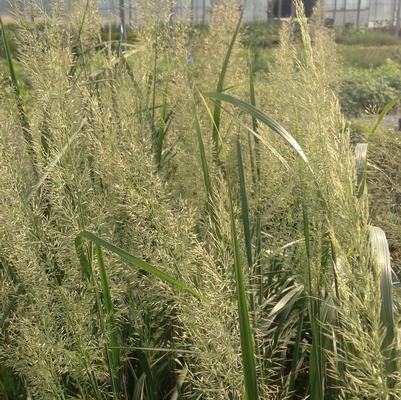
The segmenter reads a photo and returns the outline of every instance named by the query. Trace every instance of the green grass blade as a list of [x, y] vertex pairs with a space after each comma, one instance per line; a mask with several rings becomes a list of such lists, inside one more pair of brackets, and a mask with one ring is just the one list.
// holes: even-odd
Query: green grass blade
[[[125, 69], [134, 87], [136, 93], [141, 99], [145, 103], [147, 104], [146, 97], [143, 93], [141, 88], [134, 74], [133, 68], [131, 66], [128, 61], [129, 55], [135, 54], [139, 50], [135, 48], [132, 52], [123, 54], [118, 60]], [[152, 114], [150, 108], [146, 107], [144, 109], [145, 116], [149, 125], [149, 129], [150, 129], [153, 135], [155, 132], [152, 120]], [[93, 78], [97, 80], [97, 76]]]
[[369, 135], [373, 135], [376, 131], [385, 117], [389, 114], [394, 107], [400, 102], [401, 98], [401, 96], [398, 96], [390, 101], [385, 105], [383, 109], [378, 116], [375, 122], [369, 132]]
[[[255, 87], [254, 78], [253, 65], [251, 53], [248, 54], [249, 64], [249, 87], [250, 93], [249, 91], [250, 97], [250, 104], [255, 107], [256, 107], [256, 100]], [[254, 116], [252, 116], [252, 127], [254, 131], [257, 131], [258, 124], [257, 122], [257, 118]]]
[[[240, 140], [238, 135], [237, 140], [237, 161], [239, 173], [240, 191], [241, 204], [242, 212], [242, 219], [244, 234], [246, 254], [248, 266], [249, 282], [252, 288], [256, 286], [257, 282], [257, 278], [254, 274], [253, 267], [252, 246], [252, 242], [249, 213], [248, 199], [242, 154]], [[255, 298], [253, 289], [250, 296], [250, 308], [253, 313], [255, 309]]]
[[324, 388], [323, 384], [324, 380], [322, 368], [321, 337], [321, 332], [319, 324], [317, 320], [318, 316], [318, 310], [317, 312], [318, 305], [316, 300], [310, 299], [311, 306], [311, 310], [310, 314], [311, 322], [311, 328], [312, 340], [310, 353], [309, 370], [309, 375], [310, 395], [311, 400], [319, 400], [324, 399]]
[[263, 303], [264, 292], [263, 271], [263, 267], [261, 262], [262, 240], [262, 223], [261, 212], [258, 211], [255, 224], [255, 246], [254, 257], [256, 269], [256, 279], [257, 289], [258, 295], [257, 296], [259, 304]]
[[181, 396], [182, 388], [184, 384], [186, 377], [188, 373], [188, 369], [185, 365], [178, 375], [177, 382], [172, 394], [169, 400], [178, 400]]
[[32, 160], [32, 165], [35, 176], [37, 176], [37, 170], [35, 160], [35, 154], [33, 146], [33, 139], [30, 130], [28, 119], [24, 107], [20, 89], [14, 66], [6, 34], [4, 25], [0, 15], [0, 31], [3, 38], [3, 42], [10, 76], [12, 85], [14, 89], [16, 100], [19, 118], [24, 139], [28, 148], [28, 152]]
[[291, 134], [284, 129], [280, 124], [270, 117], [263, 113], [255, 107], [237, 98], [224, 94], [216, 92], [204, 94], [211, 99], [221, 102], [226, 102], [233, 105], [237, 107], [244, 112], [249, 114], [267, 126], [276, 133], [280, 135], [287, 143], [302, 159], [305, 163], [309, 166], [308, 160], [302, 148]]
[[[385, 233], [381, 228], [370, 226], [371, 263], [376, 276], [380, 278], [381, 304], [381, 320], [385, 333], [383, 344], [383, 352], [386, 358], [386, 371], [388, 375], [394, 374], [397, 370], [397, 364], [395, 357], [397, 334], [397, 329], [394, 314], [393, 285], [392, 280], [392, 270], [390, 260], [390, 255], [389, 248]], [[390, 377], [388, 384], [392, 385], [393, 383]]]
[[99, 267], [101, 287], [106, 319], [106, 327], [109, 340], [108, 348], [109, 358], [111, 362], [110, 368], [114, 391], [118, 394], [120, 391], [119, 377], [120, 361], [119, 347], [118, 332], [114, 314], [114, 309], [111, 297], [110, 287], [102, 253], [101, 246], [96, 244], [95, 248]]
[[301, 352], [302, 347], [301, 342], [302, 344], [302, 332], [304, 328], [304, 315], [303, 308], [301, 305], [301, 312], [299, 313], [299, 317], [297, 333], [294, 344], [293, 357], [291, 365], [291, 371], [288, 379], [287, 394], [293, 393], [295, 386], [295, 382], [299, 371], [302, 367], [304, 356]]
[[15, 267], [10, 264], [8, 260], [4, 257], [0, 256], [0, 272], [4, 280], [3, 269], [4, 273], [10, 277], [13, 285], [17, 288], [15, 293], [10, 294], [7, 300], [7, 304], [1, 304], [2, 312], [0, 316], [0, 341], [5, 330], [7, 324], [12, 314], [16, 309], [18, 301], [21, 295], [23, 295], [25, 291], [17, 275]]
[[237, 233], [230, 186], [228, 182], [228, 186], [230, 205], [230, 220], [234, 261], [236, 284], [239, 318], [241, 345], [245, 391], [247, 400], [258, 400], [258, 392], [256, 370], [256, 365], [252, 330], [248, 312], [247, 296], [245, 287], [240, 248]]
[[3, 310], [2, 309], [2, 314], [0, 317], [0, 332], [3, 333], [3, 331], [6, 325], [8, 320], [15, 309], [16, 309], [18, 296], [16, 293], [15, 295], [11, 295], [8, 300], [8, 304], [2, 306]]
[[205, 148], [202, 136], [201, 128], [196, 108], [194, 105], [194, 113], [195, 129], [197, 137], [202, 170], [204, 180], [204, 184], [207, 196], [207, 209], [213, 224], [214, 232], [217, 238], [221, 238], [221, 229], [220, 224], [217, 217], [214, 206], [214, 198], [211, 179], [206, 154]]
[[207, 299], [195, 290], [189, 287], [184, 283], [177, 280], [168, 274], [158, 269], [146, 262], [132, 255], [120, 248], [104, 240], [89, 232], [84, 230], [78, 236], [85, 239], [89, 240], [95, 244], [100, 246], [104, 248], [113, 253], [118, 255], [130, 265], [134, 266], [136, 268], [147, 272], [156, 277], [169, 284], [173, 287], [187, 292], [191, 294], [200, 300], [207, 301]]
[[253, 147], [252, 142], [255, 140], [250, 136], [252, 136], [250, 132], [248, 130], [248, 140], [249, 156], [251, 172], [252, 180], [255, 185], [257, 180], [256, 177], [256, 170], [254, 157], [253, 152]]
[[19, 86], [15, 71], [14, 65], [11, 54], [9, 45], [6, 34], [4, 25], [1, 16], [0, 18], [0, 28], [3, 40], [4, 49], [10, 76], [11, 80], [11, 81], [18, 96], [20, 96], [21, 95]]
[[269, 314], [268, 319], [272, 320], [279, 314], [284, 312], [286, 316], [291, 311], [295, 304], [303, 295], [303, 286], [295, 285], [289, 288], [286, 292], [284, 296], [280, 299], [272, 309]]
[[196, 108], [194, 106], [194, 111], [195, 131], [196, 131], [199, 150], [204, 181], [205, 189], [209, 200], [213, 198], [212, 186], [211, 181], [208, 164], [206, 154], [204, 143], [202, 138], [202, 134], [198, 116]]
[[[272, 329], [274, 333], [268, 350], [265, 354], [265, 357], [270, 360], [274, 360], [274, 353], [279, 350], [279, 347], [282, 346], [281, 339], [287, 335], [286, 331], [288, 328], [287, 324], [294, 314], [294, 311], [300, 302], [304, 303], [304, 298], [303, 287], [299, 285], [296, 285], [292, 282], [288, 281], [282, 286], [277, 289], [277, 296], [281, 297], [269, 313], [267, 319], [271, 325], [268, 329]], [[272, 367], [276, 361], [270, 361], [269, 366]], [[291, 286], [286, 287], [288, 282]], [[295, 312], [298, 313], [298, 309]], [[303, 309], [302, 311], [299, 313], [303, 313]]]
[[[132, 79], [131, 73], [132, 69], [128, 62], [129, 58], [139, 52], [139, 49], [136, 48], [117, 57], [112, 57], [107, 65], [103, 66], [96, 70], [88, 76], [88, 79], [93, 82], [95, 82], [98, 80], [110, 70], [119, 64], [123, 65], [127, 67], [127, 73], [129, 73], [129, 77]], [[140, 89], [137, 86], [136, 89]]]
[[40, 139], [42, 150], [42, 155], [43, 153], [45, 159], [49, 159], [48, 158], [50, 154], [50, 149], [49, 145], [51, 138], [51, 133], [49, 128], [48, 121], [51, 120], [47, 106], [44, 110], [44, 116], [41, 129], [41, 134]]
[[163, 103], [161, 109], [160, 124], [158, 128], [159, 129], [155, 129], [155, 133], [156, 137], [154, 138], [155, 152], [156, 163], [159, 169], [161, 169], [163, 160], [163, 156], [164, 142], [168, 132], [170, 125], [172, 121], [173, 111], [168, 112], [167, 108], [168, 106], [168, 84], [167, 82], [163, 97]]
[[132, 400], [143, 400], [147, 397], [144, 397], [145, 387], [145, 383], [146, 375], [143, 373], [137, 380], [136, 378], [134, 390], [132, 397]]
[[[68, 77], [73, 77], [75, 74], [77, 70], [80, 57], [82, 57], [83, 62], [84, 60], [84, 56], [85, 52], [83, 48], [81, 37], [84, 26], [85, 20], [88, 12], [89, 6], [89, 0], [86, 0], [86, 3], [84, 11], [79, 28], [76, 40], [72, 48], [73, 62], [68, 73]], [[84, 67], [85, 69], [85, 64]]]
[[309, 316], [310, 320], [312, 341], [311, 345], [309, 367], [309, 376], [310, 396], [311, 400], [319, 400], [324, 399], [323, 377], [321, 365], [321, 334], [318, 320], [319, 312], [319, 301], [313, 297], [312, 274], [312, 257], [310, 228], [309, 215], [308, 209], [305, 201], [302, 205], [304, 234], [307, 263], [307, 272], [306, 277], [308, 288], [309, 308]]
[[85, 253], [85, 249], [83, 245], [83, 241], [81, 236], [77, 236], [75, 239], [75, 246], [76, 252], [79, 258], [82, 273], [84, 277], [88, 280], [90, 280], [92, 276], [92, 270], [91, 265], [88, 258]]
[[[231, 55], [239, 33], [242, 21], [245, 8], [245, 6], [242, 11], [238, 20], [237, 24], [226, 53], [219, 76], [218, 82], [216, 90], [217, 93], [222, 93], [224, 89], [224, 84], [227, 71]], [[221, 101], [217, 100], [215, 103], [213, 115], [213, 128], [212, 132], [213, 148], [213, 159], [216, 165], [220, 165], [219, 156], [221, 147], [220, 138], [220, 133], [219, 133], [221, 121]]]
[[236, 116], [232, 113], [225, 109], [224, 109], [232, 118], [233, 122], [234, 121], [240, 126], [251, 134], [258, 139], [259, 143], [263, 144], [283, 165], [289, 172], [291, 168], [288, 163], [285, 159], [273, 146], [269, 144], [267, 140], [261, 136], [258, 132], [255, 131], [250, 127], [245, 124]]
[[240, 141], [238, 136], [237, 141], [237, 160], [239, 173], [240, 191], [241, 202], [242, 210], [242, 218], [244, 233], [246, 253], [249, 271], [250, 274], [253, 266], [252, 251], [251, 236], [251, 232], [249, 218], [249, 213], [248, 200], [246, 186], [244, 168], [241, 147]]
[[155, 30], [154, 51], [153, 69], [152, 80], [152, 130], [154, 133], [155, 129], [155, 116], [156, 96], [157, 77], [158, 63], [158, 36], [159, 34], [157, 30]]
[[29, 190], [25, 195], [25, 201], [28, 201], [33, 195], [46, 181], [50, 173], [61, 161], [63, 157], [67, 152], [76, 139], [78, 138], [82, 131], [82, 130], [86, 123], [84, 120], [80, 125], [75, 133], [71, 134], [64, 146], [60, 150], [47, 165], [43, 173], [39, 176], [37, 176], [37, 180], [33, 186]]
[[157, 394], [156, 385], [148, 358], [145, 352], [141, 351], [139, 353], [139, 362], [142, 370], [145, 375], [145, 384], [147, 392], [147, 399], [152, 400], [157, 400]]
[[[254, 72], [254, 68], [251, 54], [249, 51], [249, 84], [250, 104], [256, 108], [256, 95], [255, 91]], [[256, 175], [255, 180], [257, 179], [259, 185], [260, 179], [260, 145], [258, 137], [255, 135], [253, 135], [254, 140], [255, 156]], [[252, 116], [252, 128], [254, 132], [258, 133], [258, 124], [256, 116]], [[253, 159], [252, 154], [252, 150], [250, 147], [251, 159]]]
[[368, 144], [364, 143], [358, 143], [355, 148], [356, 173], [356, 192], [357, 198], [361, 198], [365, 190], [366, 185], [367, 173], [367, 158]]
[[213, 198], [212, 181], [210, 178], [209, 168], [206, 156], [205, 146], [203, 142], [202, 136], [202, 132], [201, 127], [199, 122], [198, 113], [194, 106], [195, 127], [196, 137], [198, 141], [199, 153], [201, 161], [203, 177], [203, 181], [208, 199], [210, 202]]
[[[108, 327], [102, 304], [98, 283], [95, 277], [92, 273], [92, 264], [93, 254], [92, 247], [90, 247], [90, 251], [88, 253], [89, 257], [86, 257], [82, 244], [83, 243], [78, 240], [75, 241], [77, 251], [80, 256], [80, 260], [81, 264], [83, 263], [89, 272], [89, 281], [92, 287], [96, 306], [96, 310], [101, 333], [102, 337], [106, 337], [109, 338], [109, 332]], [[118, 397], [117, 386], [115, 380], [115, 375], [111, 353], [110, 339], [108, 343], [104, 345], [104, 351], [105, 361], [109, 371], [114, 397]], [[97, 386], [96, 382], [94, 386]]]

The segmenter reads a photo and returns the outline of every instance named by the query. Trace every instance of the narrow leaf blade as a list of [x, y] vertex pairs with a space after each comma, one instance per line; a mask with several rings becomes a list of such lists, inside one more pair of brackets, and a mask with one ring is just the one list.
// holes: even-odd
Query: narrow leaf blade
[[[223, 92], [225, 79], [229, 63], [234, 46], [240, 29], [243, 17], [245, 6], [241, 13], [236, 26], [234, 33], [232, 37], [225, 56], [219, 76], [219, 78], [216, 90], [218, 94], [219, 93]], [[219, 162], [220, 142], [219, 134], [221, 117], [221, 101], [217, 100], [215, 104], [213, 115], [213, 127], [212, 136], [214, 147], [214, 160], [217, 164]]]
[[[392, 280], [392, 270], [390, 260], [390, 255], [389, 248], [385, 233], [381, 228], [370, 226], [371, 263], [375, 273], [380, 280], [381, 303], [381, 320], [385, 333], [383, 344], [383, 352], [386, 357], [386, 371], [388, 375], [394, 374], [397, 370], [397, 363], [395, 359], [395, 354], [397, 334], [397, 329], [394, 316], [394, 303], [392, 289], [393, 285]], [[392, 387], [392, 379], [389, 378], [389, 383]]]
[[287, 143], [302, 159], [309, 167], [309, 162], [302, 148], [291, 134], [286, 130], [277, 122], [273, 119], [265, 114], [255, 107], [239, 99], [232, 96], [216, 92], [211, 92], [205, 94], [208, 98], [215, 100], [222, 102], [222, 101], [226, 102], [235, 106], [254, 117], [261, 122], [267, 126], [282, 137]]
[[234, 261], [236, 284], [239, 318], [242, 357], [245, 388], [246, 395], [248, 400], [258, 400], [258, 392], [256, 370], [256, 365], [252, 330], [248, 312], [248, 305], [243, 273], [239, 242], [237, 235], [236, 226], [233, 208], [233, 203], [229, 185], [228, 186], [230, 201], [230, 220]]
[[207, 301], [207, 299], [196, 291], [188, 286], [184, 283], [175, 279], [175, 278], [151, 265], [145, 261], [138, 258], [130, 254], [124, 250], [104, 240], [89, 232], [84, 230], [78, 236], [86, 239], [91, 241], [95, 244], [101, 246], [111, 252], [118, 255], [123, 259], [129, 264], [137, 268], [147, 272], [156, 277], [176, 288], [187, 292], [191, 294], [200, 300]]

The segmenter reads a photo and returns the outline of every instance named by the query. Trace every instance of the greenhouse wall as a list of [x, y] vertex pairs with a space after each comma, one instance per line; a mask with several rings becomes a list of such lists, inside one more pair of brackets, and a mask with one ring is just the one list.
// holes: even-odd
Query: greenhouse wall
[[[393, 26], [397, 12], [397, 7], [401, 0], [322, 0], [326, 19], [335, 26], [345, 26], [349, 24], [372, 27], [383, 26]], [[244, 23], [257, 22], [268, 22], [274, 19], [284, 19], [293, 15], [292, 0], [247, 0], [244, 18]], [[206, 24], [210, 21], [212, 6], [219, 0], [177, 0], [171, 11], [174, 18], [190, 17], [194, 25]], [[139, 24], [140, 7], [147, 5], [145, 0], [124, 0], [125, 8], [125, 16], [127, 24]], [[100, 0], [99, 6], [100, 12], [106, 21], [113, 21], [118, 22], [119, 10], [119, 0]], [[0, 0], [0, 15], [6, 15], [10, 14], [9, 0]], [[304, 0], [306, 9], [310, 10], [315, 0]], [[51, 0], [39, 0], [47, 9]], [[232, 0], [234, 4], [240, 4], [236, 0]]]
[[[216, 0], [177, 0], [174, 10], [176, 16], [184, 16], [190, 14], [192, 21], [195, 25], [207, 24], [210, 20], [211, 16], [211, 10]], [[247, 3], [244, 15], [244, 23], [255, 22], [267, 22], [268, 16], [268, 0], [252, 0], [247, 2]], [[243, 6], [243, 2], [237, 2], [238, 6]], [[237, 3], [233, 0], [233, 4]]]
[[399, 0], [326, 0], [325, 3], [326, 18], [330, 18], [335, 26], [343, 26], [349, 24], [372, 27], [377, 26], [387, 26], [393, 24]]

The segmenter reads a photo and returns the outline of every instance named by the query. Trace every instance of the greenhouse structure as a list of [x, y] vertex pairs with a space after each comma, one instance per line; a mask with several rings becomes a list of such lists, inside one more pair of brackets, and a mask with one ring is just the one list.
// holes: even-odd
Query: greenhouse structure
[[[322, 0], [322, 6], [327, 20], [331, 21], [333, 25], [338, 26], [355, 25], [361, 27], [395, 26], [399, 12], [399, 7], [401, 0]], [[269, 22], [275, 19], [283, 19], [291, 17], [294, 13], [293, 0], [247, 0], [244, 18], [244, 23], [259, 22]], [[172, 11], [176, 16], [191, 14], [193, 24], [207, 24], [211, 16], [211, 8], [220, 0], [177, 0]], [[113, 11], [119, 8], [119, 0], [102, 0], [100, 7], [103, 15], [116, 15]], [[312, 12], [313, 8], [316, 4], [316, 0], [304, 0], [306, 14], [309, 16]], [[135, 20], [135, 12], [131, 11], [135, 9], [135, 0], [124, 0], [129, 3], [124, 5], [132, 12], [125, 13]], [[238, 0], [232, 0], [234, 4], [238, 4]]]
[[[361, 27], [394, 27], [400, 22], [401, 6], [401, 0], [320, 0], [327, 22], [335, 26], [342, 26], [353, 25]], [[244, 18], [245, 23], [257, 22], [262, 23], [291, 17], [294, 13], [293, 0], [247, 0]], [[172, 15], [178, 18], [190, 14], [193, 24], [207, 24], [211, 17], [212, 6], [221, 0], [177, 0], [172, 8]], [[100, 0], [99, 6], [101, 14], [106, 19], [118, 19], [122, 14], [127, 24], [133, 24], [137, 23], [138, 4], [144, 4], [143, 0], [139, 2], [135, 0]], [[0, 0], [0, 15], [6, 15], [10, 13], [10, 0]], [[304, 0], [306, 14], [310, 16], [317, 0]], [[39, 0], [44, 9], [50, 9], [50, 0]], [[234, 6], [242, 5], [243, 0], [232, 0]]]

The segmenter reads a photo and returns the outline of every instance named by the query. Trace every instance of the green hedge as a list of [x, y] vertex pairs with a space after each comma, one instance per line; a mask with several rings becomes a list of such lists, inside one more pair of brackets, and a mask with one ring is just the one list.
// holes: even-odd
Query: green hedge
[[389, 62], [378, 69], [371, 70], [367, 70], [351, 68], [345, 70], [344, 78], [340, 88], [340, 99], [342, 108], [345, 114], [352, 116], [357, 116], [365, 111], [378, 112], [392, 99], [401, 94], [401, 69], [399, 65], [393, 62]]
[[340, 32], [336, 35], [336, 42], [340, 44], [348, 45], [377, 46], [382, 46], [401, 45], [401, 39], [391, 34], [391, 33], [379, 30], [361, 30], [347, 29]]

